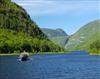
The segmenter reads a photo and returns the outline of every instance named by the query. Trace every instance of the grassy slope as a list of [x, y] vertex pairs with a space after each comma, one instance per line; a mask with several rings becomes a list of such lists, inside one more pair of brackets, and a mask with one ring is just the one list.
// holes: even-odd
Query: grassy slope
[[83, 27], [71, 37], [69, 39], [68, 43], [66, 45], [66, 49], [69, 50], [85, 50], [89, 51], [90, 44], [97, 40], [100, 40], [100, 20], [96, 20], [96, 21], [91, 22]]
[[52, 42], [53, 42], [58, 45], [62, 47], [64, 47], [68, 40], [68, 36], [59, 36], [51, 38]]

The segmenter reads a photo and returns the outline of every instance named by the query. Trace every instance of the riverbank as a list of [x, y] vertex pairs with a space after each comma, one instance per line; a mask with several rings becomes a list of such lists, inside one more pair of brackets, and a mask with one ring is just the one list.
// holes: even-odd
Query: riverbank
[[[76, 51], [69, 51], [71, 52], [68, 51], [66, 52], [33, 52], [28, 54], [33, 55], [38, 55], [51, 54], [49, 55], [54, 54], [70, 54]], [[20, 53], [9, 53], [5, 54], [7, 53], [3, 53], [1, 54], [0, 55], [1, 56], [13, 56], [20, 55]], [[100, 56], [100, 53], [95, 54], [97, 53], [90, 53], [86, 52], [90, 55], [95, 56]]]
[[18, 53], [14, 53], [10, 54], [9, 53], [7, 54], [4, 53], [0, 54], [0, 56], [13, 56], [20, 55]]
[[[29, 53], [30, 55], [34, 55], [41, 54], [39, 55], [46, 54], [66, 54], [66, 52], [34, 52], [33, 53]], [[7, 53], [3, 53], [1, 54], [0, 55], [1, 56], [13, 56], [20, 55], [20, 53], [9, 53], [5, 54]], [[68, 51], [67, 53], [69, 53]]]

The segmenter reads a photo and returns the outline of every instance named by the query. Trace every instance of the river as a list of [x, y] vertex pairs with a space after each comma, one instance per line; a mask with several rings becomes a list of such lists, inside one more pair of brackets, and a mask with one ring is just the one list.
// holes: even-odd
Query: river
[[43, 55], [32, 55], [30, 60], [25, 62], [21, 62], [18, 60], [18, 56], [0, 56], [0, 79], [100, 79], [100, 56], [91, 56], [86, 53], [87, 52], [77, 51], [79, 52], [74, 52], [70, 54], [61, 54], [45, 55], [47, 54]]

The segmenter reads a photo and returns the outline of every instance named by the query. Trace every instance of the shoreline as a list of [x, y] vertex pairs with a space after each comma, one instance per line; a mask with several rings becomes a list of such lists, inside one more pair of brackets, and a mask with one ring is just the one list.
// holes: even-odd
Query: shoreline
[[[74, 51], [69, 51], [71, 52], [68, 51], [64, 52], [41, 52], [35, 53], [37, 52], [29, 53], [31, 55], [49, 55], [62, 54], [71, 54], [72, 52], [76, 52]], [[6, 53], [8, 54], [4, 53], [1, 53], [0, 56], [17, 56], [21, 54], [19, 53]], [[100, 54], [95, 54], [86, 52], [91, 56], [100, 56]]]
[[21, 55], [17, 53], [7, 54], [4, 53], [0, 54], [0, 56], [14, 56]]
[[[56, 52], [52, 53], [54, 52], [40, 52], [36, 53], [28, 53], [31, 55], [42, 55], [49, 54], [47, 55], [59, 54], [69, 54], [64, 52], [57, 53], [59, 52], [54, 53]], [[1, 54], [0, 55], [1, 56], [16, 56], [21, 54], [19, 53], [11, 53], [5, 54], [7, 53], [3, 53]]]

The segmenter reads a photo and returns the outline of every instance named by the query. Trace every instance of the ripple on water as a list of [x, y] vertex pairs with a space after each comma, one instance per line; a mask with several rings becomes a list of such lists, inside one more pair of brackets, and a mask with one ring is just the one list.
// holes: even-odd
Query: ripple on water
[[[95, 57], [97, 56], [81, 55], [83, 54], [79, 55], [70, 55], [62, 54], [63, 55], [59, 54], [61, 55], [33, 55], [31, 60], [26, 62], [18, 62], [17, 58], [19, 57], [15, 56], [12, 56], [0, 57], [0, 79], [100, 79], [100, 58], [99, 56]], [[79, 54], [79, 52], [77, 53]]]

